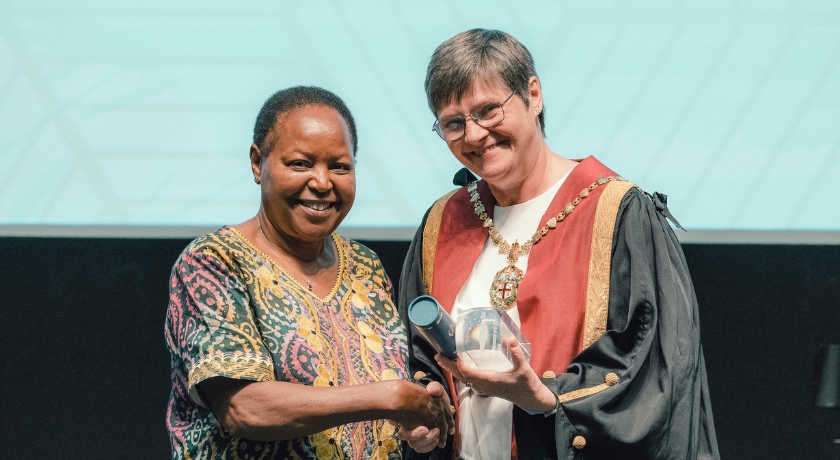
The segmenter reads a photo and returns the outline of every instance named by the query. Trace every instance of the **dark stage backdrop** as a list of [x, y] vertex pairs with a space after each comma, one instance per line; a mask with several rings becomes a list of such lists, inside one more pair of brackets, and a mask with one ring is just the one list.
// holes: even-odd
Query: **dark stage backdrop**
[[[4, 354], [0, 371], [0, 457], [19, 459], [61, 458], [66, 459], [161, 459], [169, 456], [165, 419], [169, 385], [169, 357], [164, 344], [163, 328], [170, 268], [188, 240], [0, 238], [0, 338]], [[831, 442], [840, 436], [840, 411], [814, 409], [811, 405], [813, 362], [819, 342], [840, 342], [840, 246], [684, 245], [700, 304], [703, 338], [720, 449], [724, 459], [826, 459], [840, 456], [840, 445]], [[408, 242], [371, 242], [396, 285]]]

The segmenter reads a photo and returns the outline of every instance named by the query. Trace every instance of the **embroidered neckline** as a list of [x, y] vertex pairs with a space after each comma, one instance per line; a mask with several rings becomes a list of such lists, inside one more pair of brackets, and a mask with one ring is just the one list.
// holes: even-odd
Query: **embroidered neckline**
[[269, 262], [271, 266], [276, 268], [292, 282], [308, 295], [313, 297], [324, 303], [328, 303], [338, 292], [341, 286], [341, 281], [344, 275], [347, 271], [348, 263], [348, 255], [342, 238], [336, 233], [331, 234], [337, 250], [337, 256], [339, 260], [339, 266], [334, 285], [328, 294], [322, 298], [307, 289], [307, 287], [295, 278], [271, 257], [266, 254], [258, 248], [237, 229], [231, 226], [229, 229], [234, 233], [253, 251]]

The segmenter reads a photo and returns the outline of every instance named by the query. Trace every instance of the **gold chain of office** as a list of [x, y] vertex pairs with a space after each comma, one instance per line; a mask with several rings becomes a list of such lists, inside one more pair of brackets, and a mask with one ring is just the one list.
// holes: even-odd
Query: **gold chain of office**
[[529, 252], [532, 246], [536, 244], [552, 229], [556, 228], [557, 224], [565, 220], [573, 211], [577, 205], [598, 187], [616, 180], [625, 180], [618, 176], [603, 176], [582, 190], [576, 198], [566, 205], [558, 215], [552, 218], [528, 240], [521, 244], [516, 239], [513, 244], [508, 243], [496, 228], [491, 218], [489, 217], [478, 193], [477, 181], [470, 183], [467, 188], [470, 195], [470, 200], [473, 204], [475, 213], [483, 222], [483, 226], [488, 229], [491, 240], [497, 245], [499, 253], [507, 257], [508, 265], [497, 272], [491, 285], [490, 292], [491, 305], [497, 309], [510, 310], [515, 304], [519, 284], [525, 273], [515, 265], [519, 258]]

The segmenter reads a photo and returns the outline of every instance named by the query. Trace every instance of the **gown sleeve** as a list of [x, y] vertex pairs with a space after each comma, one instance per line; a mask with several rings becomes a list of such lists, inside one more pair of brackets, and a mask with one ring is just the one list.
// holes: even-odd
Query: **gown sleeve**
[[650, 198], [638, 190], [632, 188], [623, 199], [617, 215], [610, 276], [609, 318], [606, 332], [591, 346], [580, 353], [553, 383], [562, 402], [554, 419], [554, 432], [558, 459], [632, 458], [657, 459], [719, 459], [709, 400], [706, 372], [701, 346], [697, 302], [681, 246], [666, 220], [664, 203]]

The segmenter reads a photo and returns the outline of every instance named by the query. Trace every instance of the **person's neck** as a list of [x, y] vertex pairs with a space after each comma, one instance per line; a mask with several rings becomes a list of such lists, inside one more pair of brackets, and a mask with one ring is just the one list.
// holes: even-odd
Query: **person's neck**
[[546, 147], [537, 158], [533, 165], [526, 166], [519, 181], [501, 184], [495, 184], [488, 181], [488, 185], [498, 205], [504, 207], [523, 203], [540, 195], [549, 189], [576, 166], [576, 162], [557, 155]]
[[296, 261], [302, 265], [310, 266], [320, 259], [327, 259], [328, 245], [325, 244], [327, 238], [306, 241], [293, 238], [283, 234], [276, 229], [270, 222], [264, 214], [257, 215], [259, 231], [263, 234], [260, 236], [265, 238], [266, 243], [276, 251], [280, 251], [281, 255]]

